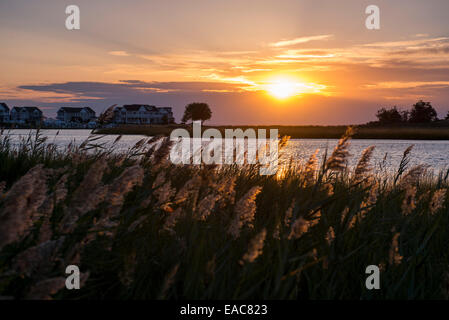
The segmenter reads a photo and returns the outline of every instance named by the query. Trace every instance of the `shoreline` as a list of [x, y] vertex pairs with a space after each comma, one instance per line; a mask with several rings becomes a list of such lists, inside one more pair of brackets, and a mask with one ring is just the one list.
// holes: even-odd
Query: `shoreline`
[[[381, 140], [429, 140], [442, 141], [449, 140], [449, 126], [428, 126], [418, 124], [413, 126], [389, 126], [351, 125], [355, 129], [355, 133], [352, 139], [357, 140], [364, 140], [368, 139]], [[345, 132], [349, 126], [291, 126], [279, 125], [281, 126], [267, 125], [252, 126], [246, 125], [242, 126], [230, 125], [211, 126], [203, 125], [202, 132], [208, 129], [218, 129], [223, 137], [225, 134], [225, 129], [255, 129], [257, 134], [257, 129], [266, 129], [269, 136], [269, 129], [278, 129], [279, 136], [290, 136], [291, 139], [339, 139]], [[179, 128], [186, 129], [192, 136], [192, 129], [190, 125], [124, 125], [117, 127], [92, 129], [88, 128], [39, 128], [42, 130], [52, 130], [56, 131], [75, 130], [91, 130], [93, 134], [114, 135], [120, 135], [169, 136], [172, 131]], [[12, 130], [35, 130], [38, 128], [4, 128], [5, 132]]]
[[[449, 127], [430, 127], [420, 126], [388, 127], [362, 126], [352, 126], [357, 130], [352, 139], [373, 139], [396, 140], [449, 140]], [[279, 136], [289, 136], [293, 139], [339, 139], [345, 132], [348, 126], [247, 126], [202, 126], [202, 131], [212, 128], [219, 130], [224, 137], [224, 129], [240, 129], [244, 130], [249, 129], [279, 129]], [[154, 136], [156, 135], [169, 136], [173, 129], [182, 128], [187, 129], [191, 135], [192, 131], [191, 126], [181, 125], [154, 125], [150, 126], [142, 125], [128, 125], [112, 128], [100, 128], [93, 131], [97, 134], [132, 135], [139, 135]]]

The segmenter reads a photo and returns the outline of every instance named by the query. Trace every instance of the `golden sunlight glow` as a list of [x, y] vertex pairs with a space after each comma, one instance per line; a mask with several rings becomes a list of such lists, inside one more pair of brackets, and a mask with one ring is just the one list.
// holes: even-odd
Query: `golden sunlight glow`
[[296, 91], [295, 88], [295, 84], [291, 82], [285, 81], [280, 80], [267, 86], [267, 91], [273, 96], [279, 99], [283, 99], [288, 98], [294, 95], [295, 95]]
[[300, 94], [307, 93], [319, 93], [325, 86], [313, 84], [308, 84], [296, 81], [292, 79], [277, 79], [272, 81], [271, 81], [265, 86], [265, 90], [272, 96], [278, 99], [286, 99]]

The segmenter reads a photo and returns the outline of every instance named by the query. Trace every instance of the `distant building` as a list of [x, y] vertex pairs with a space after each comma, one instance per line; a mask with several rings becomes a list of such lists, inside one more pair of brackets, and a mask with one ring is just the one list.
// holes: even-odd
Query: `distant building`
[[80, 108], [66, 107], [61, 107], [57, 112], [57, 120], [59, 120], [65, 122], [70, 122], [87, 123], [93, 120], [95, 120], [96, 116], [95, 111], [93, 110], [89, 107]]
[[170, 107], [158, 107], [147, 105], [131, 104], [133, 105], [125, 105], [122, 107], [117, 107], [114, 111], [114, 122], [120, 124], [166, 124], [173, 123], [174, 121], [172, 110]]
[[9, 122], [10, 116], [10, 110], [6, 103], [0, 103], [0, 123], [5, 123]]
[[46, 118], [43, 122], [44, 126], [48, 128], [63, 128], [67, 126], [68, 125], [64, 122], [56, 119], [50, 118]]
[[35, 107], [14, 107], [10, 112], [10, 121], [14, 123], [21, 124], [32, 124], [36, 125], [41, 123], [43, 119], [43, 114], [41, 110], [39, 108]]

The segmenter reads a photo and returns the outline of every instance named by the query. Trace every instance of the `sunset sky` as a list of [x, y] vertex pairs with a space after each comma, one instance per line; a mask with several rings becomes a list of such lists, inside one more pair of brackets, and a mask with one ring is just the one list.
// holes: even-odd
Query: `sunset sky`
[[[213, 112], [211, 124], [354, 124], [375, 120], [375, 111], [381, 107], [396, 105], [403, 109], [420, 99], [431, 101], [442, 118], [449, 109], [449, 1], [445, 0], [344, 0], [191, 0], [187, 1], [115, 0], [82, 0], [56, 1], [0, 0], [0, 101], [11, 106], [39, 105], [47, 116], [53, 116], [60, 106], [90, 106], [98, 112], [113, 104], [138, 103], [173, 107], [177, 122], [181, 118], [185, 104], [196, 101], [209, 103]], [[81, 29], [70, 31], [65, 28], [65, 7], [72, 4], [79, 5], [81, 13]], [[365, 26], [365, 8], [373, 3], [381, 9], [381, 30], [367, 30]]]

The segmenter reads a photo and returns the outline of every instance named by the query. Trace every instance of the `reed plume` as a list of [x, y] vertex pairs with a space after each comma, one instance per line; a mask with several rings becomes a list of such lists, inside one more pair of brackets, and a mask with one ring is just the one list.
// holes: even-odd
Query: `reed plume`
[[50, 240], [35, 246], [29, 248], [23, 251], [14, 258], [12, 265], [13, 269], [17, 272], [33, 278], [41, 278], [52, 271], [56, 261], [59, 257], [59, 252], [66, 238], [62, 237], [56, 240]]
[[363, 151], [354, 171], [354, 175], [353, 179], [355, 183], [361, 182], [365, 177], [372, 169], [370, 166], [370, 162], [375, 146], [370, 146]]
[[370, 186], [369, 192], [367, 198], [363, 200], [360, 206], [361, 209], [360, 214], [360, 219], [363, 219], [368, 212], [371, 208], [371, 207], [375, 205], [377, 201], [379, 191], [379, 184], [376, 182], [371, 185]]
[[195, 175], [184, 184], [177, 193], [173, 201], [174, 201], [175, 204], [181, 204], [188, 200], [192, 195], [198, 193], [201, 186], [201, 181], [202, 183], [201, 177]]
[[295, 206], [296, 202], [296, 199], [293, 199], [290, 206], [287, 210], [284, 217], [284, 225], [287, 227], [289, 227], [291, 222], [291, 220], [293, 216], [293, 210]]
[[167, 182], [153, 192], [153, 193], [157, 200], [157, 206], [161, 206], [163, 204], [168, 203], [171, 199], [176, 193], [176, 189], [171, 187], [171, 181], [168, 180]]
[[335, 232], [332, 226], [330, 226], [327, 233], [326, 232], [326, 236], [325, 238], [329, 245], [333, 244], [332, 243], [335, 239]]
[[323, 191], [326, 196], [331, 197], [334, 193], [334, 186], [330, 183], [325, 183], [320, 186], [321, 190], [322, 191]]
[[353, 127], [348, 127], [348, 128], [342, 138], [340, 139], [331, 156], [326, 162], [325, 167], [325, 171], [329, 170], [339, 172], [343, 172], [346, 168], [346, 159], [349, 155], [349, 151], [348, 151], [350, 140], [354, 133]]
[[421, 177], [424, 176], [427, 171], [427, 166], [420, 164], [422, 165], [417, 165], [408, 170], [405, 175], [404, 175], [400, 181], [399, 186], [402, 188], [407, 188], [411, 185], [416, 185], [418, 184]]
[[15, 183], [6, 194], [3, 201], [2, 210], [0, 214], [0, 249], [4, 246], [19, 239], [24, 236], [31, 226], [36, 215], [38, 208], [42, 205], [46, 198], [47, 187], [46, 182], [46, 173], [43, 168], [43, 165], [37, 165]]
[[406, 216], [410, 214], [416, 207], [415, 197], [416, 195], [417, 190], [416, 186], [408, 185], [405, 192], [405, 196], [403, 200], [401, 208], [402, 212], [403, 215]]
[[400, 233], [395, 233], [395, 234], [393, 237], [390, 249], [389, 256], [389, 264], [392, 265], [399, 265], [404, 257], [399, 254], [398, 241], [398, 239], [400, 235]]
[[409, 145], [411, 146], [407, 147], [403, 154], [401, 161], [394, 179], [394, 184], [396, 184], [399, 179], [406, 170], [406, 169], [408, 166], [410, 159], [410, 155], [414, 145]]
[[114, 118], [115, 116], [114, 108], [115, 110], [116, 105], [111, 105], [113, 106], [108, 107], [98, 118], [97, 122], [102, 125], [110, 123]]
[[257, 196], [262, 190], [262, 188], [258, 186], [255, 186], [248, 191], [236, 204], [234, 208], [234, 217], [232, 221], [228, 230], [228, 233], [232, 235], [234, 238], [238, 238], [241, 228], [246, 224], [249, 228], [253, 228], [254, 217], [256, 210], [256, 205], [255, 201]]
[[100, 203], [104, 201], [108, 191], [107, 187], [103, 185], [102, 180], [103, 175], [107, 167], [107, 163], [104, 157], [100, 157], [97, 161], [92, 164], [79, 186], [74, 192], [70, 200], [70, 206], [67, 211], [61, 222], [61, 227], [62, 231], [67, 232], [73, 231], [79, 218], [88, 212], [96, 208]]
[[153, 189], [157, 188], [163, 184], [166, 180], [166, 172], [163, 170], [161, 170], [156, 177], [156, 178], [153, 183], [152, 187]]
[[291, 239], [296, 239], [300, 238], [303, 234], [307, 233], [309, 229], [310, 223], [301, 216], [295, 220], [292, 225], [290, 233], [288, 237], [289, 241]]
[[142, 185], [144, 177], [144, 169], [139, 165], [135, 165], [125, 169], [121, 175], [115, 179], [112, 183], [108, 188], [108, 193], [106, 197], [106, 201], [110, 204], [110, 207], [121, 207], [123, 204], [125, 196], [136, 186]]
[[175, 234], [174, 228], [178, 221], [184, 214], [182, 208], [178, 208], [173, 212], [168, 214], [168, 215], [162, 228], [163, 231], [166, 231], [172, 234]]
[[215, 192], [217, 192], [220, 196], [220, 197], [217, 201], [217, 206], [220, 208], [224, 208], [228, 205], [230, 205], [234, 204], [235, 200], [235, 193], [236, 177], [234, 176], [227, 176], [218, 181], [218, 185], [215, 188]]
[[222, 197], [218, 194], [209, 194], [200, 201], [196, 209], [194, 214], [194, 218], [203, 221], [205, 221], [209, 215], [210, 215], [214, 208], [217, 202]]
[[445, 189], [440, 189], [436, 191], [435, 192], [432, 197], [430, 204], [429, 210], [432, 215], [439, 211], [443, 206], [446, 199], [447, 190]]
[[160, 147], [156, 150], [155, 151], [152, 156], [152, 163], [155, 168], [159, 167], [167, 157], [169, 155], [173, 142], [168, 138], [163, 138]]
[[304, 174], [304, 187], [306, 187], [313, 184], [315, 180], [315, 175], [317, 171], [318, 167], [318, 162], [317, 155], [319, 151], [319, 149], [317, 149], [314, 154], [312, 154], [305, 165]]
[[250, 263], [252, 263], [261, 255], [263, 251], [264, 243], [266, 236], [266, 230], [265, 228], [251, 240], [249, 244], [248, 250], [244, 255], [242, 258], [241, 265], [245, 262]]

